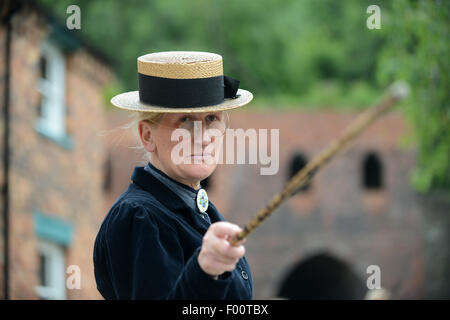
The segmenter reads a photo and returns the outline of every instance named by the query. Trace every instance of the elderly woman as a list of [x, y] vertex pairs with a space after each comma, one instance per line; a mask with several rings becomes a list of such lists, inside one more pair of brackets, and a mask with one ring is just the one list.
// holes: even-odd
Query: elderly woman
[[131, 176], [132, 181], [127, 189], [115, 202], [105, 217], [95, 241], [94, 254], [95, 277], [98, 289], [105, 299], [251, 299], [253, 290], [250, 270], [244, 255], [245, 249], [241, 242], [234, 246], [227, 241], [241, 230], [237, 225], [227, 222], [214, 205], [208, 199], [199, 182], [211, 175], [216, 168], [227, 124], [225, 111], [248, 104], [252, 99], [252, 93], [238, 88], [239, 81], [223, 75], [222, 59], [220, 55], [203, 52], [159, 52], [138, 57], [139, 91], [123, 93], [110, 100], [117, 107], [136, 113], [137, 130], [143, 148], [148, 152], [150, 162], [144, 167], [136, 167]]

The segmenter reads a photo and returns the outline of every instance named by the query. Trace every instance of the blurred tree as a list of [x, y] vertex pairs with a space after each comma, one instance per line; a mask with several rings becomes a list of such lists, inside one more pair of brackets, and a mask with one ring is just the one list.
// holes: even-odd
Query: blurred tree
[[[67, 17], [66, 9], [69, 4], [79, 4], [82, 13], [81, 32], [116, 61], [116, 71], [126, 90], [135, 90], [137, 85], [136, 68], [136, 57], [144, 53], [169, 50], [193, 50], [218, 52], [225, 57], [224, 73], [242, 80], [243, 87], [252, 88], [256, 97], [272, 98], [276, 103], [278, 96], [291, 96], [296, 105], [301, 102], [315, 105], [328, 104], [333, 101], [345, 104], [366, 106], [374, 99], [367, 88], [375, 86], [374, 77], [376, 50], [382, 40], [379, 32], [369, 32], [365, 27], [366, 9], [374, 0], [349, 0], [340, 5], [333, 0], [305, 1], [286, 0], [282, 2], [275, 0], [192, 0], [188, 1], [156, 0], [105, 1], [101, 0], [39, 0], [63, 19]], [[325, 100], [317, 91], [327, 90], [330, 86], [337, 88], [331, 98]], [[351, 89], [361, 89], [361, 95], [348, 94]], [[347, 99], [359, 96], [354, 101]], [[307, 96], [312, 92], [312, 100]]]
[[[271, 108], [283, 105], [342, 107], [365, 107], [372, 104], [383, 88], [398, 78], [408, 81], [412, 87], [412, 95], [405, 107], [406, 112], [413, 125], [419, 148], [419, 163], [413, 178], [414, 185], [420, 190], [426, 191], [434, 187], [450, 189], [449, 66], [449, 1], [439, 0], [430, 1], [408, 0], [385, 1], [379, 0], [347, 0], [343, 3], [332, 0], [299, 1], [295, 0], [192, 0], [188, 1], [168, 0], [140, 0], [118, 1], [92, 0], [37, 0], [63, 19], [67, 18], [66, 7], [72, 3], [81, 7], [81, 33], [113, 59], [120, 84], [114, 84], [104, 92], [109, 97], [122, 90], [137, 90], [136, 57], [149, 52], [179, 50], [188, 50], [217, 52], [225, 56], [224, 73], [241, 80], [242, 88], [251, 88], [256, 97], [253, 106], [268, 104]], [[370, 30], [366, 27], [367, 7], [373, 3], [381, 7], [381, 30]]]
[[449, 64], [450, 58], [449, 46], [450, 10], [450, 1], [417, 1], [397, 0], [392, 3], [392, 9], [383, 16], [384, 21], [383, 26], [387, 41], [379, 55], [379, 67], [378, 78], [381, 84], [385, 85], [396, 79], [403, 79], [409, 82], [412, 90], [411, 95], [404, 105], [406, 112], [414, 127], [415, 138], [418, 142], [418, 166], [412, 177], [413, 184], [418, 190], [427, 191], [433, 188], [439, 188], [450, 189], [450, 72]]

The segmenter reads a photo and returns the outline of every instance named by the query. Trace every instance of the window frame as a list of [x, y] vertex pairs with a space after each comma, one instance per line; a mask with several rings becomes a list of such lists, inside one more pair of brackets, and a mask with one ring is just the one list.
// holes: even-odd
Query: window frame
[[65, 252], [64, 247], [56, 243], [42, 239], [38, 239], [37, 246], [38, 254], [44, 256], [45, 270], [45, 277], [48, 281], [50, 285], [37, 285], [35, 288], [36, 293], [41, 299], [54, 300], [66, 300], [66, 278], [65, 280], [66, 271]]
[[36, 121], [35, 128], [40, 134], [58, 143], [68, 149], [72, 148], [73, 142], [67, 134], [66, 121], [67, 110], [66, 101], [66, 58], [64, 52], [55, 44], [47, 40], [40, 45], [41, 50], [39, 60], [39, 65], [43, 57], [45, 60], [45, 72], [46, 78], [42, 78], [41, 64], [39, 66], [39, 76], [37, 86], [37, 91], [41, 94], [40, 111], [40, 115]]

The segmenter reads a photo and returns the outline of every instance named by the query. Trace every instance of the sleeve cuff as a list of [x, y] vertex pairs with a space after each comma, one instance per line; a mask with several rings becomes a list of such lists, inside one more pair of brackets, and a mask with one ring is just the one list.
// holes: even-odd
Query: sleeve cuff
[[233, 279], [233, 272], [227, 272], [223, 274], [216, 280], [208, 274], [202, 270], [198, 262], [198, 256], [200, 251], [200, 247], [195, 250], [193, 255], [188, 261], [185, 267], [185, 274], [184, 281], [196, 299], [219, 300], [225, 299], [230, 285]]

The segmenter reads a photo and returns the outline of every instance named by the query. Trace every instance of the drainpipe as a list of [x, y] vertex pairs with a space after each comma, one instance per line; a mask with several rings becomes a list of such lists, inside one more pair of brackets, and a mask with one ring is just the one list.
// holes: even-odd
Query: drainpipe
[[4, 85], [3, 118], [4, 122], [4, 130], [3, 134], [4, 138], [3, 145], [3, 172], [4, 180], [2, 188], [2, 194], [4, 206], [3, 209], [3, 221], [4, 231], [3, 235], [4, 249], [4, 299], [9, 300], [9, 185], [8, 181], [9, 165], [9, 129], [10, 121], [9, 117], [10, 97], [10, 64], [11, 42], [11, 30], [12, 28], [10, 18], [6, 23], [5, 51], [4, 53], [5, 57], [4, 64], [5, 62]]
[[3, 185], [1, 189], [1, 193], [4, 206], [2, 214], [4, 230], [3, 234], [4, 252], [4, 282], [3, 295], [5, 300], [10, 299], [9, 288], [9, 267], [10, 263], [9, 240], [9, 194], [9, 174], [10, 160], [9, 153], [10, 147], [9, 143], [10, 123], [10, 91], [11, 53], [12, 31], [12, 17], [16, 11], [18, 11], [21, 6], [21, 1], [5, 1], [1, 7], [0, 5], [0, 12], [1, 24], [5, 26], [6, 28], [4, 59], [4, 84], [3, 115], [4, 127], [3, 138], [3, 148], [2, 152], [3, 156], [3, 174], [4, 178]]

